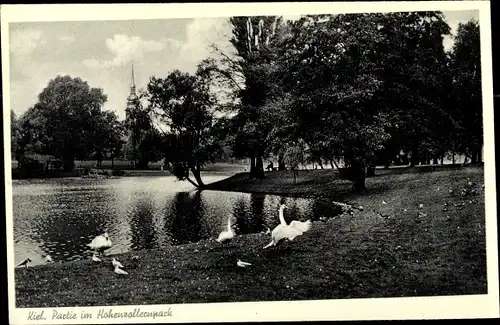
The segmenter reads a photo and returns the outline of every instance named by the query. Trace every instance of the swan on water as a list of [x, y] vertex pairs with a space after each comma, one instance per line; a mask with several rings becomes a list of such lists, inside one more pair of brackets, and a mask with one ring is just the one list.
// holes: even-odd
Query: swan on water
[[279, 217], [280, 223], [271, 233], [272, 241], [267, 245], [263, 248], [267, 248], [271, 246], [275, 246], [279, 241], [286, 238], [292, 241], [296, 237], [307, 231], [311, 228], [311, 221], [307, 220], [306, 222], [292, 221], [289, 226], [284, 219], [283, 212], [286, 206], [282, 204], [279, 209]]
[[50, 255], [47, 255], [45, 258], [46, 262], [50, 263], [54, 261], [53, 260]]
[[95, 253], [92, 255], [92, 261], [95, 262], [102, 262], [102, 260], [100, 258], [99, 259]]
[[127, 273], [126, 271], [121, 269], [120, 267], [116, 266], [115, 267], [114, 272], [118, 274], [127, 275], [128, 275], [128, 271]]
[[247, 266], [251, 266], [253, 264], [246, 262], [242, 261], [238, 259], [237, 262], [237, 266], [239, 267], [243, 267], [243, 268]]
[[87, 246], [96, 251], [100, 251], [102, 252], [107, 249], [108, 249], [113, 245], [111, 241], [107, 232], [104, 233], [104, 234], [97, 236], [93, 239], [91, 243], [87, 244]]
[[123, 266], [119, 261], [114, 258], [112, 260], [112, 265], [116, 268], [123, 268]]
[[30, 257], [29, 259], [28, 257], [27, 259], [23, 261], [23, 262], [18, 265], [19, 267], [24, 266], [24, 267], [28, 267], [28, 265], [31, 261]]
[[216, 241], [220, 243], [223, 243], [231, 240], [235, 235], [235, 233], [232, 227], [231, 217], [229, 217], [227, 223], [227, 230], [221, 232], [218, 237]]

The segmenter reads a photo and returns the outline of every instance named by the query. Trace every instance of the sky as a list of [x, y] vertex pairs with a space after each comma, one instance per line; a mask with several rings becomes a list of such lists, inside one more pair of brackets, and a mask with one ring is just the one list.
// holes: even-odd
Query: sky
[[[108, 99], [103, 109], [115, 111], [121, 120], [125, 117], [126, 99], [130, 91], [131, 75], [131, 62], [134, 62], [135, 82], [137, 89], [145, 88], [151, 76], [164, 78], [174, 69], [192, 73], [200, 61], [214, 54], [210, 46], [213, 42], [226, 52], [232, 51], [229, 42], [231, 31], [227, 18], [196, 18], [191, 19], [136, 20], [118, 21], [102, 21], [15, 23], [9, 24], [10, 82], [10, 93], [11, 107], [18, 117], [36, 103], [38, 95], [47, 85], [49, 81], [59, 75], [68, 75], [81, 78], [94, 88], [102, 88]], [[478, 19], [479, 11], [447, 11], [443, 13], [454, 35], [460, 22], [464, 23], [472, 18]], [[450, 49], [454, 41], [447, 37], [444, 41], [445, 48]]]

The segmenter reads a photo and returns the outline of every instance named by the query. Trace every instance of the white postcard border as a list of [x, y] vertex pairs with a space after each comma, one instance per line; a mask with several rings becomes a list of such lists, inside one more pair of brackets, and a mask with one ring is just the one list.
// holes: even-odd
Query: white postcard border
[[[236, 15], [271, 15], [276, 14], [292, 16], [303, 14], [373, 12], [440, 10], [480, 10], [484, 136], [484, 151], [487, 263], [488, 295], [431, 297], [324, 300], [318, 301], [221, 303], [165, 305], [80, 307], [55, 308], [61, 313], [72, 311], [79, 315], [82, 311], [91, 312], [95, 315], [102, 309], [117, 312], [130, 312], [137, 308], [144, 312], [171, 310], [172, 316], [154, 319], [150, 318], [88, 319], [57, 321], [50, 319], [54, 308], [15, 308], [14, 259], [13, 245], [7, 245], [8, 263], [8, 275], [9, 317], [12, 324], [91, 324], [100, 323], [193, 322], [293, 321], [302, 320], [365, 320], [483, 318], [499, 317], [498, 266], [496, 204], [495, 159], [493, 114], [492, 69], [490, 5], [488, 1], [447, 1], [415, 2], [314, 3], [257, 3], [193, 4], [161, 4], [147, 5], [143, 4], [83, 5], [14, 5], [1, 7], [3, 85], [4, 125], [5, 189], [7, 242], [13, 243], [10, 140], [10, 105], [9, 36], [8, 29], [9, 23], [19, 22], [154, 19], [209, 17], [222, 17]], [[39, 312], [45, 310], [47, 321], [27, 321], [29, 311]]]

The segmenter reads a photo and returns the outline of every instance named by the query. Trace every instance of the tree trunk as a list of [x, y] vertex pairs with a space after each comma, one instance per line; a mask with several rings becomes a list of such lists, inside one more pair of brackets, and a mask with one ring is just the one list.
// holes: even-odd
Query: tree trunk
[[318, 163], [319, 165], [322, 170], [324, 169], [321, 159], [318, 161]]
[[434, 155], [432, 159], [433, 159], [433, 162], [432, 163], [437, 165], [439, 162], [438, 161], [438, 157]]
[[65, 156], [63, 160], [63, 170], [67, 172], [73, 170], [75, 166], [74, 159], [74, 157], [69, 156]]
[[256, 171], [256, 161], [255, 157], [252, 156], [250, 159], [250, 169], [249, 176], [251, 177], [255, 177]]
[[114, 155], [111, 155], [111, 166], [113, 170], [114, 168]]
[[444, 158], [442, 155], [441, 160], [441, 166], [445, 165], [444, 164]]
[[283, 154], [280, 153], [278, 156], [278, 170], [282, 171], [287, 169], [286, 168], [286, 167]]
[[[339, 166], [335, 160], [335, 159], [332, 158], [331, 163], [330, 161], [331, 165], [333, 161], [333, 165], [334, 164], [336, 169], [339, 169]], [[333, 170], [333, 166], [332, 164], [332, 168]]]
[[263, 160], [261, 156], [260, 156], [256, 158], [255, 171], [255, 177], [260, 179], [264, 178], [264, 167]]
[[200, 166], [197, 166], [190, 169], [197, 183], [197, 185], [196, 187], [200, 190], [204, 189], [205, 185], [202, 180], [201, 177], [201, 170]]
[[294, 181], [294, 185], [296, 185], [296, 172], [297, 172], [295, 168], [293, 170]]
[[455, 162], [455, 153], [453, 150], [452, 155], [452, 163], [454, 166]]
[[367, 169], [366, 173], [366, 177], [371, 177], [375, 176], [375, 166], [368, 166]]
[[351, 164], [351, 172], [353, 184], [354, 191], [359, 192], [366, 190], [365, 181], [366, 176], [365, 171], [365, 164], [363, 160], [361, 159], [354, 159]]
[[415, 140], [414, 143], [412, 145], [411, 158], [410, 163], [410, 167], [413, 167], [418, 165], [420, 160], [419, 157], [418, 146]]

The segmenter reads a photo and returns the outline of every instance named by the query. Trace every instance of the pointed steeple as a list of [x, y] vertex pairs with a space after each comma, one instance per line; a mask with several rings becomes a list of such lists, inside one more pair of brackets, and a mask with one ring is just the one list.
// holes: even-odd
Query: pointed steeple
[[131, 82], [130, 93], [128, 97], [127, 98], [127, 108], [132, 109], [136, 106], [138, 100], [138, 96], [136, 94], [135, 79], [134, 75], [134, 71], [133, 62], [132, 63]]
[[132, 65], [131, 82], [131, 95], [134, 94], [135, 96], [135, 86], [134, 73], [134, 69], [133, 62], [132, 60]]

